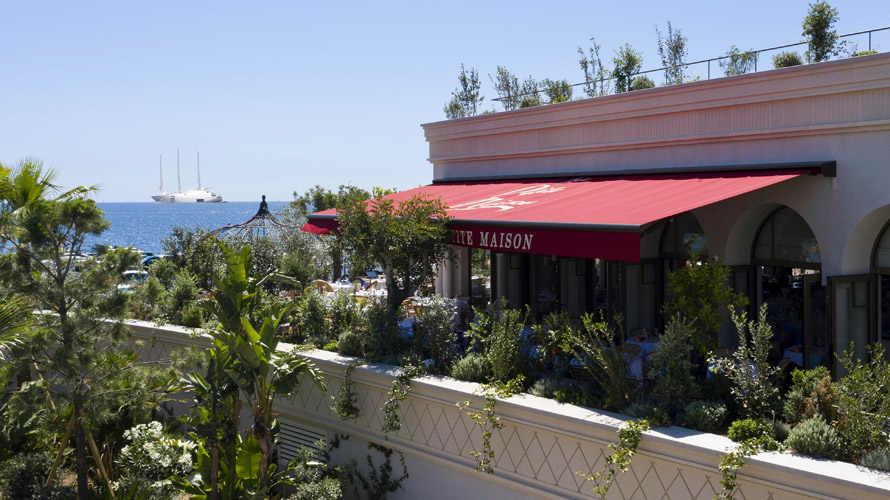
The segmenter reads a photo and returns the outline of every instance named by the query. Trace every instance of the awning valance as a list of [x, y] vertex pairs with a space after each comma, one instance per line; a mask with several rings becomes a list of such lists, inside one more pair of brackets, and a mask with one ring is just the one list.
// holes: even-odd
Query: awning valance
[[[442, 198], [446, 204], [455, 245], [499, 251], [516, 252], [628, 261], [639, 261], [641, 234], [647, 226], [662, 219], [778, 183], [804, 174], [819, 173], [817, 168], [786, 168], [782, 169], [726, 172], [662, 174], [438, 183], [388, 195], [397, 202], [417, 195]], [[313, 213], [302, 230], [324, 235], [337, 229], [336, 210]]]

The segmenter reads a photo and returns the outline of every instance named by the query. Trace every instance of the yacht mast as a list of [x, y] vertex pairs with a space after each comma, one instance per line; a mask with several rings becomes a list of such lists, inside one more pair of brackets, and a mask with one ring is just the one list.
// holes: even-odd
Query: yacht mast
[[180, 193], [182, 192], [181, 183], [180, 173], [179, 152], [179, 148], [177, 148], [177, 178], [178, 192]]
[[200, 168], [200, 153], [196, 151], [197, 159], [197, 171], [198, 189], [201, 189]]
[[164, 194], [163, 179], [162, 154], [159, 154], [159, 158], [160, 176], [160, 194]]

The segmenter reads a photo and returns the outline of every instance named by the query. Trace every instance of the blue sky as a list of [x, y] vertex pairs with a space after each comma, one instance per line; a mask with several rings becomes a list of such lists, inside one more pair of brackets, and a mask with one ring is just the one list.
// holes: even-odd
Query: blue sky
[[[176, 189], [176, 147], [180, 148], [183, 188], [195, 186], [195, 151], [201, 152], [202, 184], [213, 187], [228, 200], [286, 200], [316, 184], [333, 188], [340, 184], [409, 188], [429, 182], [432, 172], [420, 124], [444, 119], [442, 108], [455, 87], [461, 63], [478, 69], [484, 83], [485, 109], [500, 108], [488, 78], [500, 64], [521, 77], [582, 80], [576, 49], [595, 35], [606, 60], [626, 41], [643, 53], [645, 69], [659, 67], [654, 26], [665, 28], [668, 19], [688, 37], [689, 61], [722, 55], [734, 44], [743, 50], [798, 42], [807, 1], [688, 2], [461, 2], [201, 2], [61, 2], [0, 2], [0, 163], [12, 164], [29, 155], [59, 170], [63, 186], [101, 184], [98, 201], [148, 201], [158, 190], [158, 154], [163, 154], [167, 191]], [[851, 0], [830, 2], [840, 10], [839, 34], [890, 25], [890, 2]], [[881, 50], [890, 50], [890, 32], [874, 35]], [[868, 39], [857, 39], [862, 50]]]

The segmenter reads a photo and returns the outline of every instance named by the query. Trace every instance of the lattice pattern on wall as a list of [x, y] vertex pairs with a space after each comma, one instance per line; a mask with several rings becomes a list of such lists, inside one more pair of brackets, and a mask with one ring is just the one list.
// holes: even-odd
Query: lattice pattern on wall
[[[611, 451], [605, 444], [572, 436], [555, 428], [510, 420], [507, 414], [499, 412], [505, 427], [493, 434], [492, 443], [496, 456], [494, 465], [495, 475], [529, 482], [556, 495], [593, 497], [592, 488], [577, 472], [598, 472], [604, 465], [604, 459]], [[400, 406], [402, 426], [389, 444], [398, 449], [400, 440], [409, 441], [416, 450], [427, 449], [439, 455], [450, 455], [472, 471], [473, 458], [471, 452], [481, 449], [481, 430], [465, 412], [453, 405], [418, 397], [412, 394]], [[609, 492], [608, 499], [640, 500], [689, 498], [711, 500], [720, 489], [720, 473], [640, 453], [634, 458], [630, 471], [618, 475]], [[308, 425], [323, 423], [336, 425], [340, 420], [331, 411], [332, 395], [337, 395], [343, 378], [325, 374], [328, 392], [323, 394], [310, 381], [302, 384], [291, 400], [279, 399], [279, 404], [288, 406], [285, 413], [306, 413]], [[368, 429], [367, 434], [355, 437], [378, 442], [383, 424], [382, 408], [388, 397], [387, 390], [354, 380], [361, 414], [352, 424], [360, 429]], [[764, 485], [740, 479], [735, 498], [742, 500], [778, 500], [786, 498], [806, 498], [800, 494], [786, 491], [772, 491]], [[171, 351], [180, 347], [158, 340], [147, 340], [139, 347], [143, 361], [168, 358]]]
[[[592, 496], [592, 485], [576, 472], [597, 472], [605, 465], [605, 457], [612, 452], [606, 445], [590, 440], [582, 440], [548, 427], [539, 427], [511, 421], [501, 414], [505, 427], [493, 434], [492, 443], [495, 454], [494, 473], [511, 477], [519, 476], [557, 494]], [[711, 499], [721, 490], [719, 472], [692, 467], [641, 453], [635, 457], [629, 472], [619, 475], [609, 491], [608, 498], [632, 500], [645, 499]], [[457, 407], [417, 397], [411, 394], [401, 405], [402, 428], [396, 433], [397, 437], [411, 442], [417, 447], [433, 450], [472, 461], [471, 452], [481, 450], [481, 430], [474, 421]], [[369, 435], [358, 437], [373, 440], [382, 428], [382, 408], [387, 398], [387, 390], [354, 381], [362, 413], [353, 424], [369, 430]], [[290, 404], [315, 415], [322, 421], [338, 420], [331, 410], [331, 395], [337, 395], [342, 379], [328, 376], [326, 380], [329, 390], [325, 395], [308, 383], [302, 385]], [[792, 497], [786, 492], [780, 496], [762, 485], [741, 480], [735, 498], [750, 500], [771, 500]]]

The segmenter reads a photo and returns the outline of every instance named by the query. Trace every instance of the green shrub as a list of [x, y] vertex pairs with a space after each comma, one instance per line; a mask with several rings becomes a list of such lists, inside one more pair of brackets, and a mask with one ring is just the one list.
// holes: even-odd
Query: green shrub
[[566, 349], [583, 364], [585, 375], [592, 381], [591, 386], [596, 390], [602, 390], [602, 409], [620, 411], [634, 401], [639, 391], [639, 382], [628, 371], [628, 357], [616, 341], [622, 336], [606, 322], [601, 314], [586, 313], [582, 318], [585, 332], [567, 331]]
[[863, 454], [860, 458], [859, 464], [866, 467], [890, 472], [890, 450], [886, 449], [879, 449], [877, 450], [872, 450]]
[[184, 305], [182, 312], [181, 325], [192, 328], [198, 328], [202, 326], [204, 319], [203, 309], [195, 303], [189, 303]]
[[567, 311], [557, 311], [544, 316], [542, 324], [534, 325], [534, 340], [541, 355], [536, 361], [542, 369], [551, 369], [554, 373], [563, 374], [568, 372], [571, 354], [565, 350], [566, 342], [574, 328], [571, 324]]
[[0, 498], [9, 499], [38, 500], [73, 499], [77, 498], [73, 488], [59, 486], [55, 484], [44, 487], [53, 459], [53, 454], [47, 450], [39, 452], [25, 453], [17, 455], [0, 465]]
[[129, 302], [131, 314], [134, 318], [149, 321], [157, 319], [163, 314], [160, 305], [163, 301], [163, 297], [166, 292], [164, 287], [158, 279], [150, 276], [147, 279], [133, 287], [133, 293]]
[[331, 341], [324, 345], [322, 349], [329, 352], [339, 352], [338, 346], [338, 342], [336, 341]]
[[632, 81], [631, 86], [632, 91], [654, 88], [656, 85], [652, 79], [644, 75], [635, 77]]
[[485, 356], [478, 353], [471, 353], [466, 356], [457, 360], [452, 366], [450, 375], [454, 378], [465, 381], [482, 383], [487, 381], [491, 375], [491, 368]]
[[655, 350], [649, 356], [649, 371], [648, 376], [656, 381], [651, 393], [651, 398], [661, 406], [670, 409], [683, 407], [689, 401], [701, 393], [693, 375], [693, 363], [689, 361], [691, 357], [693, 347], [692, 338], [696, 333], [691, 322], [676, 314], [668, 323], [656, 346]]
[[165, 301], [165, 311], [168, 318], [173, 322], [177, 324], [182, 324], [182, 318], [185, 306], [192, 303], [198, 298], [199, 292], [196, 278], [188, 270], [182, 269], [175, 274]]
[[494, 302], [485, 310], [474, 309], [477, 321], [472, 324], [467, 334], [472, 340], [474, 346], [482, 351], [490, 364], [494, 381], [506, 382], [525, 372], [527, 363], [522, 353], [521, 334], [528, 317], [528, 310], [521, 311], [508, 308], [506, 298], [498, 302]]
[[717, 402], [696, 401], [687, 405], [683, 411], [682, 421], [686, 426], [699, 431], [712, 433], [717, 432], [722, 428], [727, 414], [727, 408], [723, 403]]
[[823, 419], [819, 414], [800, 423], [791, 430], [784, 444], [796, 452], [819, 458], [836, 459], [842, 455], [842, 442], [836, 430]]
[[343, 331], [347, 329], [352, 329], [363, 323], [361, 308], [356, 301], [355, 297], [351, 293], [341, 292], [333, 294], [333, 299], [327, 305], [328, 328], [332, 335]]
[[762, 418], [774, 407], [778, 394], [778, 389], [772, 385], [771, 378], [779, 370], [769, 364], [768, 355], [771, 348], [772, 329], [767, 320], [767, 306], [765, 302], [760, 309], [757, 321], [747, 321], [747, 314], [743, 311], [738, 315], [735, 308], [730, 308], [732, 320], [736, 328], [738, 339], [738, 346], [731, 358], [717, 359], [712, 353], [708, 361], [713, 370], [725, 373], [732, 382], [733, 387], [732, 392], [747, 417]]
[[559, 402], [592, 408], [596, 408], [601, 406], [599, 401], [595, 398], [587, 391], [574, 385], [565, 385], [555, 391], [554, 392], [554, 399]]
[[645, 419], [649, 420], [655, 416], [655, 410], [656, 406], [653, 402], [639, 399], [629, 405], [621, 411], [622, 414], [639, 419]]
[[553, 399], [555, 391], [559, 390], [563, 384], [559, 378], [551, 376], [547, 376], [539, 379], [529, 388], [529, 393], [536, 396]]
[[879, 342], [868, 348], [867, 358], [865, 362], [853, 357], [853, 346], [839, 360], [847, 374], [837, 383], [838, 402], [837, 430], [840, 434], [845, 446], [845, 456], [853, 461], [869, 450], [886, 448], [888, 439], [885, 429], [890, 419], [890, 378], [890, 364], [886, 361], [883, 348]]
[[745, 442], [745, 441], [762, 439], [765, 449], [772, 450], [778, 449], [779, 445], [775, 440], [772, 424], [768, 421], [749, 418], [733, 422], [728, 429], [728, 437], [735, 442]]
[[354, 331], [343, 331], [340, 335], [336, 345], [337, 351], [344, 356], [364, 357], [364, 342], [362, 336], [358, 333]]
[[802, 370], [796, 369], [791, 373], [792, 379], [792, 385], [784, 399], [784, 413], [785, 419], [789, 424], [794, 425], [816, 415], [820, 415], [827, 421], [835, 421], [836, 417], [837, 394], [831, 382], [831, 376], [829, 370], [825, 367], [821, 366], [811, 370]]
[[455, 355], [455, 344], [454, 321], [456, 313], [455, 300], [439, 297], [428, 298], [428, 303], [424, 307], [424, 311], [417, 321], [417, 337], [423, 353], [434, 361], [437, 370], [442, 373]]
[[385, 300], [370, 301], [364, 312], [364, 322], [365, 328], [363, 332], [364, 337], [366, 357], [373, 362], [381, 362], [385, 360], [397, 359], [404, 345], [398, 323], [399, 317], [391, 313]]
[[773, 56], [773, 63], [775, 68], [782, 68], [795, 66], [802, 65], [803, 61], [801, 57], [798, 53], [794, 52], [782, 52]]
[[169, 259], [157, 259], [149, 266], [147, 270], [149, 278], [154, 278], [158, 280], [165, 290], [172, 288], [173, 282], [178, 269], [175, 263]]
[[771, 422], [772, 425], [774, 438], [780, 443], [784, 443], [787, 439], [791, 429], [790, 425], [788, 423], [776, 420]]
[[340, 332], [332, 332], [329, 323], [326, 319], [327, 309], [319, 293], [313, 289], [306, 289], [299, 300], [295, 317], [295, 326], [294, 333], [297, 341], [310, 341], [317, 347], [322, 346], [334, 339], [334, 335]]

